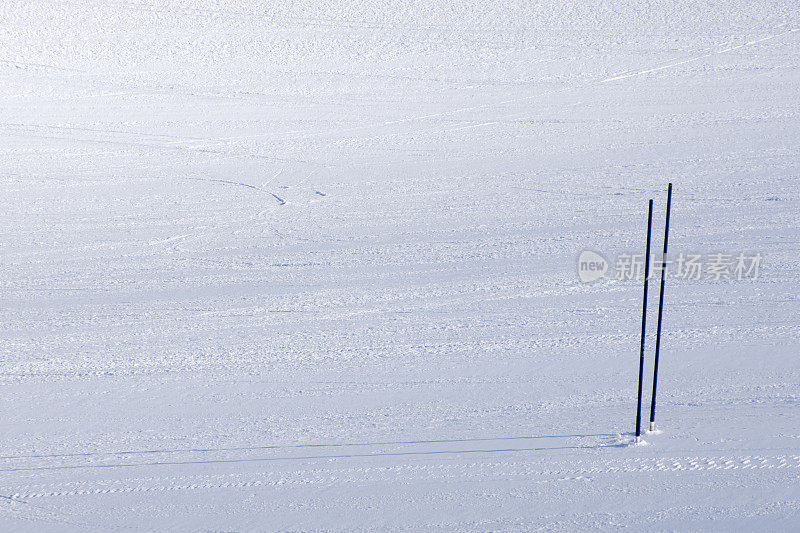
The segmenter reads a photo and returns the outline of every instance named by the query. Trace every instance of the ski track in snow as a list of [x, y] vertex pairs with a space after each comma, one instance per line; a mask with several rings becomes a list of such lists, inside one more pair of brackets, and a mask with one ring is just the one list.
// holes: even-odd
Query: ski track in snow
[[[557, 89], [517, 98], [503, 100], [487, 104], [458, 108], [436, 113], [407, 117], [378, 124], [367, 125], [344, 129], [338, 129], [310, 134], [304, 133], [301, 138], [306, 140], [315, 137], [321, 137], [358, 131], [369, 132], [383, 128], [444, 118], [465, 113], [484, 110], [541, 99], [579, 88], [585, 89], [596, 83], [601, 84], [633, 78], [674, 68], [749, 47], [799, 31], [799, 27], [773, 34], [738, 45], [711, 51], [707, 53], [657, 66], [631, 72], [627, 70], [619, 74], [597, 80], [589, 80]], [[500, 121], [490, 121], [477, 124], [471, 124], [441, 129], [435, 129], [424, 131], [401, 132], [388, 134], [388, 138], [418, 135], [432, 135], [445, 132], [453, 132], [479, 128], [498, 124]], [[216, 143], [234, 140], [242, 140], [265, 136], [271, 136], [275, 134], [263, 134], [255, 136], [246, 136], [199, 140], [198, 142], [211, 142]], [[497, 114], [497, 118], [506, 120], [523, 115], [517, 112], [516, 114]], [[358, 139], [357, 136], [345, 139], [338, 138], [337, 141]]]
[[[408, 470], [411, 476], [402, 476], [403, 481], [408, 482], [408, 477], [420, 480], [429, 479], [456, 479], [461, 482], [478, 481], [488, 476], [486, 472], [470, 474], [459, 467], [423, 466], [409, 466], [382, 469], [373, 467], [353, 468], [331, 474], [329, 470], [301, 471], [293, 475], [278, 474], [268, 471], [244, 475], [236, 474], [176, 476], [121, 479], [104, 482], [104, 486], [86, 487], [90, 482], [69, 482], [15, 488], [16, 492], [6, 497], [16, 500], [73, 496], [102, 495], [135, 492], [155, 492], [293, 485], [334, 485], [338, 483], [351, 484], [369, 481], [375, 473], [391, 474], [386, 479], [392, 479]], [[532, 480], [536, 483], [554, 483], [568, 481], [591, 480], [592, 475], [603, 474], [697, 472], [751, 470], [800, 470], [800, 456], [755, 456], [738, 457], [702, 457], [633, 459], [604, 463], [599, 466], [589, 466], [551, 470], [538, 470], [529, 468], [517, 469], [511, 475], [519, 479]], [[492, 468], [493, 464], [489, 463], [481, 466]], [[76, 487], [71, 489], [61, 488], [67, 486]], [[510, 474], [495, 473], [505, 476]]]

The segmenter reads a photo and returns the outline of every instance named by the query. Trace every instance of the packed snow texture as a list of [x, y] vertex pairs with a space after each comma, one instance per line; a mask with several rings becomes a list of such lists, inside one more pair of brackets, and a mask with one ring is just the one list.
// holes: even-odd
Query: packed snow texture
[[[148, 0], [5, 0], [0, 7], [0, 435], [0, 528], [4, 531], [410, 530], [441, 531], [630, 529], [649, 530], [793, 530], [800, 521], [799, 237], [800, 191], [800, 20], [796, 3], [783, 1], [621, 1], [555, 2]], [[648, 446], [633, 446], [642, 283], [610, 278], [586, 285], [577, 279], [576, 258], [586, 248], [603, 254], [644, 253], [647, 199], [655, 199], [654, 250], [660, 250], [666, 182], [674, 182], [671, 252], [763, 255], [757, 280], [667, 279], [657, 424], [661, 434], [644, 435]], [[643, 427], [647, 428], [657, 288], [651, 285]]]

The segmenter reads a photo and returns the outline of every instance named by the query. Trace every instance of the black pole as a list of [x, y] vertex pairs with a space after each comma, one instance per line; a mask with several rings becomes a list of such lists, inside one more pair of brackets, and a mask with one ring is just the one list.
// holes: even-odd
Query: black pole
[[649, 431], [655, 431], [655, 417], [657, 384], [660, 346], [664, 292], [665, 282], [665, 263], [667, 254], [670, 214], [672, 190], [672, 184], [669, 182], [666, 211], [666, 217], [661, 269], [660, 293], [659, 298], [657, 325], [657, 331], [655, 349], [654, 369]]
[[641, 441], [641, 413], [643, 372], [646, 325], [647, 297], [648, 289], [649, 268], [651, 237], [653, 200], [651, 198], [649, 201], [645, 265], [642, 317], [642, 323], [640, 353], [638, 391], [635, 442]]

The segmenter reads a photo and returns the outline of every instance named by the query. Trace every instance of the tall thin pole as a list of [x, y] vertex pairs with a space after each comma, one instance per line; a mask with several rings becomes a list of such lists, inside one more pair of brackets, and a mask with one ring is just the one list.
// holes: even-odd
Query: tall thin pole
[[655, 349], [654, 369], [649, 431], [655, 431], [655, 417], [658, 371], [662, 322], [663, 302], [664, 296], [666, 260], [668, 245], [670, 214], [672, 190], [672, 183], [669, 183], [667, 199], [665, 229], [661, 267], [661, 275], [657, 325], [657, 331]]
[[645, 342], [647, 301], [648, 286], [650, 253], [651, 238], [653, 199], [649, 200], [647, 233], [644, 281], [642, 316], [642, 323], [640, 353], [638, 391], [635, 442], [637, 443], [641, 441], [641, 415], [642, 393], [644, 358]]

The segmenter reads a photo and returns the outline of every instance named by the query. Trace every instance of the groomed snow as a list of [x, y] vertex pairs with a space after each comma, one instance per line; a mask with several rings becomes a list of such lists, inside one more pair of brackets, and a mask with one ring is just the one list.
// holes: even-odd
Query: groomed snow
[[[613, 529], [664, 530], [795, 530], [800, 522], [800, 255], [800, 15], [791, 1], [588, 1], [569, 6], [562, 2], [143, 0], [4, 0], [0, 13], [0, 531], [212, 531], [333, 530], [505, 531]], [[580, 282], [575, 268], [579, 252], [643, 253], [647, 199], [655, 198], [654, 249], [660, 248], [666, 185], [674, 182], [671, 249], [676, 253], [761, 253], [764, 262], [757, 280], [671, 280], [667, 282], [657, 431], [633, 447], [642, 285], [634, 281]], [[651, 315], [645, 372], [647, 420], [655, 318]], [[657, 306], [657, 283], [651, 283], [651, 311]]]

